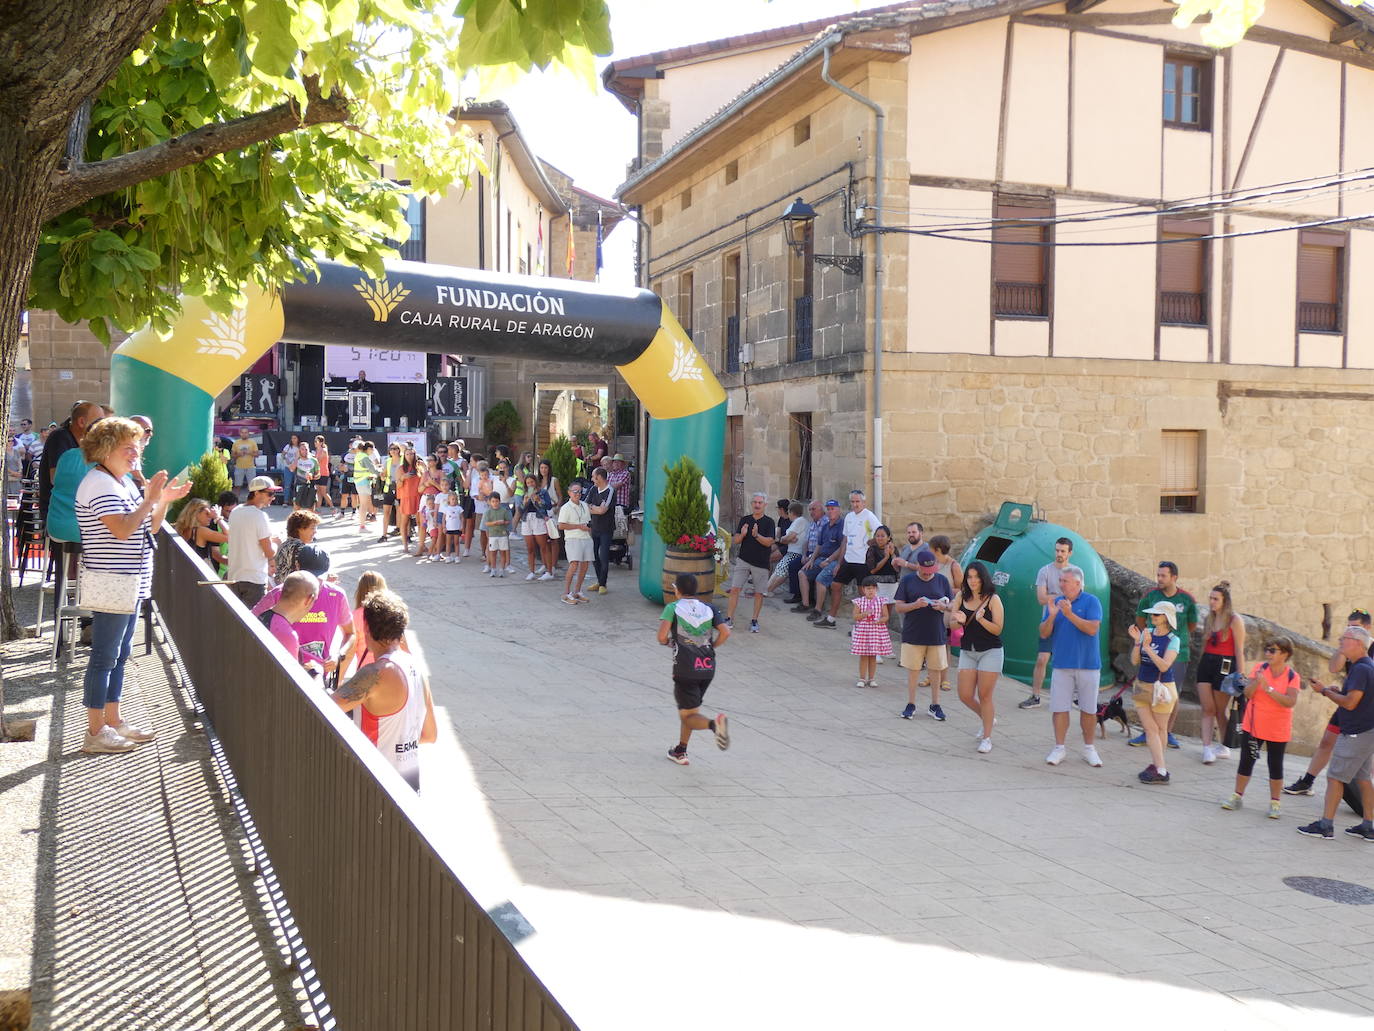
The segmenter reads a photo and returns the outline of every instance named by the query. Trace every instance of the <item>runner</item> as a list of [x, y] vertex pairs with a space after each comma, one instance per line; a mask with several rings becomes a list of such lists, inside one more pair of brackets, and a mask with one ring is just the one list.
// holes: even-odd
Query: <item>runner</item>
[[315, 484], [318, 505], [330, 508], [334, 507], [330, 493], [331, 479], [331, 471], [330, 456], [324, 435], [315, 436], [314, 455], [317, 465], [317, 477]]
[[697, 599], [697, 578], [684, 572], [674, 580], [674, 600], [665, 605], [657, 633], [658, 643], [672, 646], [674, 696], [680, 719], [680, 742], [668, 750], [668, 759], [680, 765], [689, 765], [687, 750], [692, 731], [709, 730], [714, 733], [717, 746], [722, 750], [728, 749], [730, 742], [727, 716], [720, 712], [714, 720], [701, 715], [700, 706], [715, 674], [715, 650], [729, 638], [730, 631], [718, 609]]

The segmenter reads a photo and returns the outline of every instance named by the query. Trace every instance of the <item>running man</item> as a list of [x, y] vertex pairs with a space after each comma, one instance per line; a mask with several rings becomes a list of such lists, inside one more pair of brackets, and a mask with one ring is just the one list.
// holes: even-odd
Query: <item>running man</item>
[[722, 750], [728, 749], [730, 742], [727, 716], [721, 712], [712, 720], [700, 713], [703, 698], [715, 673], [715, 650], [729, 638], [731, 631], [718, 609], [697, 599], [697, 580], [695, 575], [684, 573], [676, 576], [674, 583], [675, 598], [664, 607], [657, 635], [658, 643], [672, 646], [674, 696], [680, 719], [680, 742], [668, 750], [668, 759], [680, 765], [689, 765], [687, 750], [692, 731], [709, 730], [714, 733], [717, 746]]

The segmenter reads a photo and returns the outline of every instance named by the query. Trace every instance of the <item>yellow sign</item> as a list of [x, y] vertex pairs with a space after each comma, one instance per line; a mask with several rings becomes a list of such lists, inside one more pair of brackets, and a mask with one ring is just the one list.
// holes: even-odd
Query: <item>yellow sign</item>
[[638, 358], [617, 368], [652, 416], [659, 419], [678, 418], [699, 413], [720, 404], [725, 398], [724, 391], [689, 337], [669, 310], [664, 305], [659, 329], [650, 345]]
[[378, 282], [366, 280], [354, 286], [372, 310], [374, 321], [384, 324], [396, 308], [410, 293], [400, 281], [395, 287], [389, 287], [388, 280], [384, 278]]

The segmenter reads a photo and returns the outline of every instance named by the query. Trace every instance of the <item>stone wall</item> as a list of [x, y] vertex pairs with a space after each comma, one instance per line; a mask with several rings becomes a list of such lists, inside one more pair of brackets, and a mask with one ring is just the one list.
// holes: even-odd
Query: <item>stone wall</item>
[[[50, 421], [62, 422], [69, 414], [74, 403], [79, 400], [105, 402], [109, 400], [110, 351], [82, 324], [68, 324], [49, 311], [31, 311], [29, 317], [29, 352], [33, 417], [36, 423], [45, 425]], [[114, 347], [125, 337], [115, 334]]]

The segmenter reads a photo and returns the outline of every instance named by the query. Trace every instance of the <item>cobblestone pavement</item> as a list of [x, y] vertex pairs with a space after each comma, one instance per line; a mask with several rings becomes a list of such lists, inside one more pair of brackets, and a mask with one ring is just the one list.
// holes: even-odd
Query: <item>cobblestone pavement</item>
[[653, 641], [659, 611], [637, 594], [637, 573], [612, 569], [610, 593], [576, 607], [559, 604], [560, 584], [485, 577], [479, 560], [425, 565], [327, 524], [320, 536], [350, 592], [362, 568], [378, 568], [406, 599], [431, 661], [443, 735], [425, 754], [425, 797], [464, 857], [463, 876], [480, 898], [510, 898], [536, 928], [525, 952], [585, 1029], [642, 1028], [652, 1019], [727, 1028], [907, 1026], [941, 1017], [980, 1025], [1157, 1027], [1161, 1020], [1208, 1028], [1341, 1027], [1374, 1014], [1374, 909], [1315, 898], [1285, 885], [1285, 877], [1326, 877], [1374, 888], [1374, 850], [1339, 832], [1331, 843], [1303, 838], [1294, 829], [1317, 815], [1317, 798], [1285, 798], [1282, 819], [1268, 820], [1264, 780], [1254, 782], [1240, 813], [1217, 808], [1233, 786], [1234, 760], [1204, 768], [1196, 740], [1170, 754], [1173, 785], [1147, 788], [1136, 780], [1148, 754], [1108, 733], [1099, 770], [1082, 763], [1071, 735], [1069, 758], [1056, 769], [1043, 763], [1051, 742], [1048, 712], [1016, 710], [1025, 688], [1005, 680], [997, 690], [1002, 712], [991, 754], [975, 753], [975, 719], [949, 691], [942, 699], [949, 721], [900, 720], [906, 673], [888, 661], [874, 690], [857, 690], [845, 629], [817, 631], [770, 599], [758, 635], [747, 633], [747, 601], [706, 705], [730, 713], [734, 745], [723, 754], [699, 733], [686, 769], [664, 758], [677, 733], [666, 652]]

